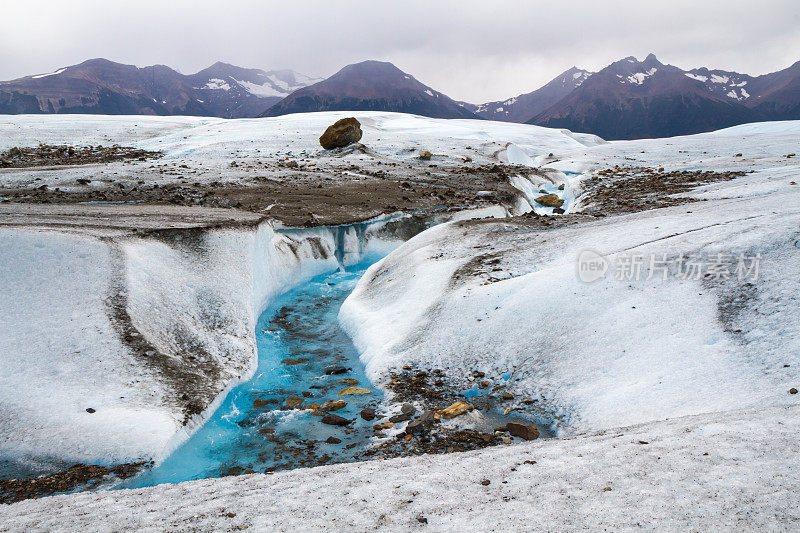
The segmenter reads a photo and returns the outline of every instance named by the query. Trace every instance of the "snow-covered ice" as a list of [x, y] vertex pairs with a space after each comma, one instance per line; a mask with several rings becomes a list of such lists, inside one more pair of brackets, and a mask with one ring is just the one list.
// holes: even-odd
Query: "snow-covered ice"
[[800, 481], [800, 451], [796, 440], [800, 425], [800, 410], [797, 406], [710, 414], [653, 423], [564, 439], [554, 439], [472, 452], [345, 464], [284, 472], [202, 480], [142, 489], [57, 496], [0, 506], [0, 529], [8, 531], [225, 531], [246, 529], [250, 531], [427, 531], [634, 530], [794, 530], [800, 527], [800, 513], [796, 504]]
[[[539, 401], [538, 406], [555, 415], [564, 434], [718, 410], [798, 403], [787, 391], [800, 380], [798, 361], [800, 331], [800, 247], [800, 186], [790, 184], [800, 168], [795, 160], [782, 157], [794, 149], [800, 122], [749, 125], [691, 137], [603, 144], [592, 147], [551, 166], [598, 168], [612, 160], [674, 168], [757, 169], [756, 173], [731, 181], [700, 187], [695, 193], [703, 202], [550, 228], [519, 221], [453, 223], [433, 228], [409, 241], [369, 270], [345, 303], [339, 318], [353, 337], [372, 378], [380, 381], [389, 369], [409, 364], [442, 368], [465, 379], [475, 368], [495, 377], [513, 371], [512, 392]], [[730, 268], [730, 280], [646, 277], [649, 257], [714, 256], [721, 253], [733, 258], [761, 256], [758, 280], [738, 279]], [[641, 279], [618, 279], [611, 276], [589, 285], [576, 276], [577, 258], [585, 250], [592, 250], [613, 264], [638, 256], [644, 261]], [[745, 157], [730, 152], [739, 149]]]

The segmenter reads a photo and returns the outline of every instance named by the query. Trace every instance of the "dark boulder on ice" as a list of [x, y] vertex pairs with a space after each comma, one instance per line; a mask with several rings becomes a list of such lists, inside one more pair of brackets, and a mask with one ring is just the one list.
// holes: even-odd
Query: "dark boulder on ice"
[[352, 117], [339, 120], [327, 128], [323, 134], [319, 139], [321, 145], [325, 150], [335, 148], [344, 147], [357, 142], [362, 138], [362, 132], [359, 121]]
[[374, 420], [376, 416], [375, 409], [371, 408], [364, 408], [360, 413], [361, 418], [365, 420], [365, 421], [369, 421]]

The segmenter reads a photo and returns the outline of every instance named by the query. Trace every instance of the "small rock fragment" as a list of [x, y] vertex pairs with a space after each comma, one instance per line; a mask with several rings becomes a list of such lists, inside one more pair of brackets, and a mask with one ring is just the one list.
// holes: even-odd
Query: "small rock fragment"
[[514, 422], [510, 422], [506, 424], [506, 429], [511, 435], [522, 438], [526, 440], [536, 440], [539, 436], [539, 429], [534, 425], [528, 425]]
[[341, 396], [348, 395], [352, 395], [371, 394], [371, 391], [365, 388], [352, 386], [354, 387], [349, 387], [345, 389], [337, 394]]
[[284, 364], [290, 366], [301, 364], [310, 361], [310, 359], [306, 357], [302, 357], [298, 358], [287, 358], [281, 361], [283, 365]]
[[347, 368], [341, 365], [331, 365], [326, 368], [324, 372], [327, 375], [336, 375], [348, 372]]
[[375, 409], [371, 408], [364, 408], [360, 413], [361, 418], [365, 420], [365, 421], [369, 421], [373, 420], [376, 416], [375, 413]]
[[345, 426], [349, 425], [352, 421], [340, 416], [333, 414], [326, 414], [321, 420], [321, 422], [328, 425], [341, 426]]
[[290, 396], [286, 398], [285, 407], [289, 409], [298, 409], [303, 406], [305, 402], [304, 398], [294, 396]]
[[329, 400], [322, 404], [320, 409], [327, 412], [339, 410], [345, 407], [348, 403], [343, 400], [337, 399], [335, 400]]
[[535, 202], [543, 206], [549, 207], [560, 208], [564, 205], [564, 200], [559, 197], [555, 194], [546, 194], [535, 199]]
[[441, 418], [447, 419], [451, 419], [474, 409], [474, 406], [470, 403], [465, 402], [461, 401], [457, 401], [445, 409], [435, 412]]

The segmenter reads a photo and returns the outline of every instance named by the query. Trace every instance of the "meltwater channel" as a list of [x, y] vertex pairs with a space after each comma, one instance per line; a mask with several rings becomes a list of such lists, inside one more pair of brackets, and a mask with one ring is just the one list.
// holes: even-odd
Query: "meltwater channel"
[[[253, 378], [233, 389], [219, 408], [203, 427], [158, 466], [122, 484], [119, 488], [133, 488], [205, 478], [256, 472], [266, 472], [336, 462], [358, 461], [360, 453], [370, 447], [374, 432], [371, 424], [358, 415], [366, 407], [377, 407], [382, 398], [380, 390], [371, 387], [357, 352], [349, 338], [339, 327], [337, 316], [342, 303], [370, 264], [362, 263], [337, 272], [321, 275], [306, 282], [277, 298], [260, 316], [256, 328], [258, 367]], [[286, 405], [290, 396], [307, 404], [322, 404], [329, 400], [344, 400], [348, 404], [333, 414], [355, 421], [346, 428], [321, 423], [320, 412], [313, 409], [288, 409]], [[340, 396], [339, 392], [351, 386], [366, 388], [371, 393]], [[335, 366], [345, 367], [349, 371], [338, 374], [325, 374]]]

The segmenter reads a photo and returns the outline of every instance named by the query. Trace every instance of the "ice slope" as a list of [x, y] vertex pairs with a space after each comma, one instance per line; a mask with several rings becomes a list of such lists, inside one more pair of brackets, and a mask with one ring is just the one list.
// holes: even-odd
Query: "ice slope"
[[800, 525], [796, 496], [800, 487], [799, 410], [798, 406], [702, 415], [564, 439], [554, 439], [472, 452], [336, 465], [317, 468], [205, 480], [133, 490], [86, 493], [43, 498], [0, 507], [0, 531], [225, 531], [246, 529], [253, 531], [430, 531], [633, 530], [796, 530]]
[[[800, 172], [797, 160], [778, 156], [791, 152], [800, 128], [797, 123], [753, 126], [684, 138], [605, 144], [581, 153], [583, 168], [606, 165], [602, 158], [645, 152], [651, 164], [663, 158], [677, 167], [684, 154], [675, 154], [675, 147], [692, 148], [716, 163], [714, 169], [743, 168], [733, 150], [748, 151], [754, 175], [701, 188], [696, 194], [707, 201], [683, 206], [545, 228], [535, 220], [455, 223], [433, 228], [413, 238], [368, 271], [341, 310], [340, 321], [353, 338], [371, 377], [381, 381], [389, 369], [407, 364], [448, 369], [448, 374], [465, 377], [477, 368], [495, 379], [511, 371], [510, 390], [519, 398], [536, 398], [541, 409], [557, 417], [564, 434], [721, 410], [798, 403], [798, 396], [787, 393], [800, 382], [800, 186], [790, 184]], [[662, 279], [659, 272], [648, 281], [648, 259], [698, 254], [713, 258], [718, 253], [761, 257], [758, 280]], [[642, 256], [645, 274], [638, 280], [615, 279], [615, 273], [591, 284], [580, 281], [576, 273], [578, 255], [592, 249], [614, 265], [634, 256]]]
[[[183, 117], [52, 115], [28, 115], [0, 116], [0, 152], [15, 146], [34, 146], [40, 143], [77, 145], [116, 144], [163, 151], [165, 155], [158, 163], [180, 162], [199, 172], [190, 175], [192, 181], [202, 182], [240, 180], [243, 170], [231, 170], [231, 161], [275, 161], [280, 158], [313, 155], [329, 158], [329, 164], [348, 167], [353, 159], [372, 160], [372, 157], [357, 152], [342, 160], [325, 154], [317, 141], [325, 128], [340, 118], [355, 116], [362, 123], [363, 141], [377, 156], [396, 161], [415, 162], [421, 149], [432, 150], [437, 165], [464, 166], [464, 157], [470, 157], [477, 165], [507, 161], [506, 148], [510, 142], [533, 157], [556, 151], [576, 150], [602, 142], [597, 137], [528, 125], [476, 120], [447, 120], [395, 113], [373, 112], [320, 112], [261, 119], [226, 119]], [[0, 185], [32, 183], [33, 178], [39, 178], [37, 186], [44, 184], [69, 188], [77, 178], [88, 177], [95, 182], [112, 177], [117, 183], [142, 179], [164, 183], [183, 179], [187, 173], [167, 174], [152, 168], [153, 161], [80, 166], [54, 169], [0, 169]]]
[[200, 425], [232, 386], [251, 375], [256, 365], [255, 322], [272, 297], [308, 278], [361, 260], [367, 254], [382, 254], [394, 244], [378, 233], [383, 221], [359, 226], [277, 232], [269, 222], [214, 229], [112, 230], [76, 226], [59, 231], [41, 227], [0, 228], [0, 370], [0, 457], [21, 460], [50, 460], [58, 462], [117, 463], [145, 459], [160, 460]]

